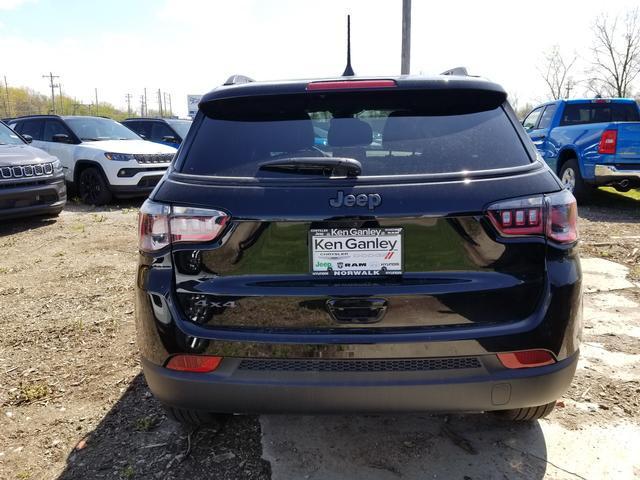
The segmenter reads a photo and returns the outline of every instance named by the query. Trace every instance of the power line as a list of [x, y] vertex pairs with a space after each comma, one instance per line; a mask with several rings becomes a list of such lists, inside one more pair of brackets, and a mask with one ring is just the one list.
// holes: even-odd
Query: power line
[[54, 114], [56, 113], [55, 102], [55, 89], [60, 85], [58, 85], [54, 83], [54, 79], [58, 79], [61, 78], [57, 75], [53, 75], [51, 72], [47, 75], [42, 75], [42, 78], [49, 78], [50, 83], [49, 84], [49, 85], [51, 89], [51, 101], [52, 109], [51, 113]]

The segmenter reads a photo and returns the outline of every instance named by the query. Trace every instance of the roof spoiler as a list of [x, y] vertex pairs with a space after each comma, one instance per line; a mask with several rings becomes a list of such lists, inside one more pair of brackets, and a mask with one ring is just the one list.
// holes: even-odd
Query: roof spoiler
[[464, 67], [457, 67], [450, 69], [443, 72], [439, 75], [453, 76], [451, 75], [462, 76], [469, 76], [467, 69]]
[[223, 85], [227, 86], [230, 85], [235, 85], [249, 83], [250, 83], [255, 81], [251, 78], [243, 75], [235, 74], [236, 75], [231, 75], [225, 82]]

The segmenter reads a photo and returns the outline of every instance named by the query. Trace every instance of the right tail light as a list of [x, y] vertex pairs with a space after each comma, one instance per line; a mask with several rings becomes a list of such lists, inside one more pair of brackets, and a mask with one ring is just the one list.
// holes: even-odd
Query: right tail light
[[577, 206], [575, 198], [567, 189], [555, 193], [508, 200], [495, 203], [488, 208], [488, 216], [491, 222], [501, 235], [507, 237], [538, 236], [545, 236], [556, 243], [567, 244], [576, 242], [578, 238], [577, 225]]

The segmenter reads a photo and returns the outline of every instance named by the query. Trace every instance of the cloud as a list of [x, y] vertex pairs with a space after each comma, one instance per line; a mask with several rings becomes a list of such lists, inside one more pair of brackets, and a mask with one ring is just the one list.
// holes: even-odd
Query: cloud
[[17, 9], [25, 4], [34, 2], [36, 0], [0, 0], [0, 10], [5, 10], [5, 11]]

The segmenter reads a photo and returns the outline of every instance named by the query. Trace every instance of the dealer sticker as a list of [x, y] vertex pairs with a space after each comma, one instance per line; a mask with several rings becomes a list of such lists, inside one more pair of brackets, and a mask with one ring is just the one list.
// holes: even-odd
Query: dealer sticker
[[328, 229], [310, 229], [311, 271], [313, 275], [354, 276], [364, 276], [397, 275], [402, 273], [402, 228], [332, 228]]

